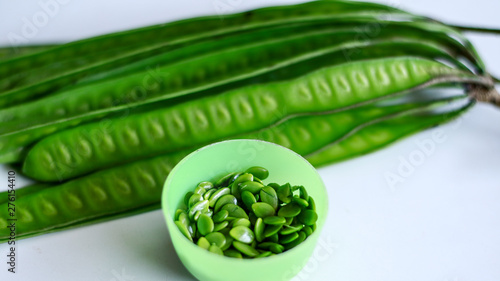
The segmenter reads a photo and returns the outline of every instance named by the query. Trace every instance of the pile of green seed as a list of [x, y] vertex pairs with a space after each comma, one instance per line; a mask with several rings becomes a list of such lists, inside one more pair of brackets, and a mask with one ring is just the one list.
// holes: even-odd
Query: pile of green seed
[[175, 216], [175, 223], [184, 236], [201, 247], [213, 253], [238, 258], [252, 258], [265, 257], [281, 253], [294, 247], [303, 242], [316, 228], [317, 215], [314, 201], [303, 186], [293, 186], [288, 183], [281, 185], [274, 183], [264, 184], [262, 180], [266, 179], [269, 174], [267, 169], [255, 166], [248, 169], [244, 172], [237, 172], [228, 174], [214, 183], [207, 181], [199, 183], [195, 190], [186, 194], [182, 207], [177, 210]]

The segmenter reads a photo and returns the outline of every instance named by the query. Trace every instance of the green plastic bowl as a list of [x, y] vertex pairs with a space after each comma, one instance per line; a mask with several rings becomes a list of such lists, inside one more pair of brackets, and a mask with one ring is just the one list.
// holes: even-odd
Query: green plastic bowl
[[[230, 140], [209, 145], [195, 151], [187, 156], [175, 166], [169, 175], [165, 183], [162, 196], [162, 207], [173, 245], [180, 259], [186, 268], [198, 279], [202, 281], [276, 281], [292, 279], [305, 264], [312, 254], [325, 221], [328, 209], [327, 193], [323, 181], [313, 166], [298, 154], [286, 148], [272, 143], [255, 140]], [[310, 195], [314, 198], [317, 208], [318, 218], [316, 231], [302, 243], [289, 251], [270, 257], [244, 260], [216, 255], [201, 248], [191, 242], [183, 236], [174, 223], [174, 214], [188, 191], [192, 191], [200, 181], [215, 180], [233, 171], [243, 171], [252, 166], [261, 166], [269, 169], [270, 175], [264, 182], [274, 182], [282, 184], [289, 182], [293, 185], [304, 185]]]

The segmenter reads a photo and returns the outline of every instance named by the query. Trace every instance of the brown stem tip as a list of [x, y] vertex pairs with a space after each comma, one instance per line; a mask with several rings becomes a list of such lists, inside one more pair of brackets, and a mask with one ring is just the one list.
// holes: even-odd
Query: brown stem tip
[[500, 107], [500, 95], [496, 90], [494, 87], [488, 88], [481, 86], [475, 85], [471, 85], [470, 89], [469, 90], [469, 95], [478, 101], [490, 103]]

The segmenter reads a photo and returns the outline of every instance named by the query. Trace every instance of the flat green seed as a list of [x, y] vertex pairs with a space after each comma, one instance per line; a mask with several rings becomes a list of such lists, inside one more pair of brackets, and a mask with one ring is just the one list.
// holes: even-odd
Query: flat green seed
[[280, 231], [279, 234], [282, 235], [288, 235], [292, 233], [300, 231], [304, 226], [300, 224], [298, 225], [289, 226], [285, 225]]
[[257, 201], [255, 197], [251, 192], [247, 191], [243, 191], [242, 193], [241, 191], [241, 198], [245, 206], [249, 209], [251, 209], [252, 204], [256, 203]]
[[251, 225], [255, 225], [258, 218], [253, 212], [251, 212], [248, 214], [249, 218], [249, 219], [251, 223]]
[[311, 228], [313, 231], [314, 233], [315, 229], [316, 231], [317, 225], [316, 223], [312, 225]]
[[194, 221], [198, 221], [198, 220], [202, 213], [201, 211], [197, 211], [194, 216], [194, 218], [193, 216]]
[[286, 219], [284, 217], [276, 216], [272, 216], [268, 217], [265, 217], [263, 220], [265, 224], [270, 225], [282, 225], [286, 223]]
[[305, 232], [306, 236], [310, 236], [313, 232], [312, 228], [310, 226], [306, 226], [303, 228], [304, 234]]
[[229, 215], [228, 211], [226, 210], [222, 210], [218, 212], [213, 216], [213, 220], [215, 223], [219, 223], [224, 221]]
[[280, 201], [287, 204], [291, 202], [293, 194], [292, 196], [291, 185], [288, 183], [279, 187], [277, 191], [277, 194]]
[[228, 181], [227, 186], [231, 185], [239, 176], [243, 174], [244, 173], [236, 173], [235, 175], [231, 177]]
[[193, 242], [192, 236], [191, 235], [188, 229], [185, 225], [178, 221], [173, 222], [175, 223], [182, 234], [188, 239], [192, 242]]
[[316, 211], [316, 205], [314, 199], [310, 196], [309, 195], [309, 199], [308, 201], [309, 205], [308, 209], [310, 209]]
[[258, 217], [262, 218], [275, 215], [275, 209], [270, 205], [266, 203], [261, 202], [257, 202], [257, 203], [252, 204], [252, 210], [255, 214]]
[[279, 243], [284, 244], [290, 243], [290, 242], [294, 241], [294, 240], [299, 238], [299, 234], [296, 232], [286, 235], [282, 235], [279, 240]]
[[214, 231], [214, 227], [215, 227], [213, 220], [208, 216], [205, 214], [201, 214], [197, 221], [197, 228], [199, 233], [203, 236], [205, 236], [210, 233]]
[[227, 182], [230, 181], [228, 180], [238, 174], [237, 172], [233, 172], [233, 173], [228, 174], [221, 178], [215, 183], [215, 187], [218, 187], [227, 186]]
[[242, 259], [243, 257], [240, 252], [237, 251], [232, 249], [227, 249], [229, 250], [224, 251], [224, 255], [228, 257], [238, 258]]
[[261, 249], [268, 250], [273, 246], [275, 246], [273, 245], [279, 246], [279, 244], [272, 242], [262, 242], [264, 243], [260, 243], [256, 246]]
[[225, 235], [219, 232], [212, 232], [205, 236], [205, 237], [210, 243], [212, 245], [214, 244], [220, 248], [221, 248], [225, 245], [227, 241]]
[[256, 222], [254, 225], [254, 232], [256, 239], [258, 242], [262, 242], [264, 239], [264, 232], [265, 226], [262, 218], [257, 218]]
[[209, 205], [210, 207], [214, 207], [218, 199], [223, 196], [231, 193], [230, 189], [226, 187], [217, 190], [211, 195], [209, 201]]
[[209, 203], [209, 201], [207, 200], [203, 200], [201, 201], [200, 201], [194, 205], [189, 209], [189, 217], [192, 218], [193, 218], [196, 212], [201, 211], [199, 212], [204, 212], [208, 211]]
[[188, 208], [192, 208], [195, 204], [203, 200], [203, 196], [199, 194], [193, 194], [188, 201]]
[[214, 211], [217, 212], [225, 205], [228, 204], [232, 204], [236, 205], [238, 201], [237, 201], [236, 197], [230, 194], [228, 194], [219, 198], [216, 203], [214, 207]]
[[300, 199], [301, 198], [307, 201], [309, 200], [309, 196], [304, 186], [299, 186], [300, 195]]
[[197, 231], [196, 222], [191, 222], [188, 228], [188, 229], [190, 233], [193, 238], [196, 237]]
[[277, 254], [282, 253], [284, 250], [284, 246], [275, 243], [275, 244], [270, 247], [269, 250], [274, 253]]
[[231, 229], [229, 233], [232, 238], [240, 242], [248, 244], [252, 243], [254, 240], [255, 236], [252, 230], [249, 228], [245, 226], [236, 226]]
[[224, 254], [220, 247], [219, 247], [215, 245], [211, 245], [209, 249], [210, 252], [223, 256]]
[[251, 225], [251, 223], [249, 219], [241, 218], [237, 218], [239, 219], [235, 219], [232, 223], [232, 227], [241, 226], [250, 227]]
[[284, 226], [282, 225], [267, 225], [265, 228], [264, 233], [264, 237], [266, 237], [266, 238], [278, 233], [278, 231]]
[[239, 184], [243, 183], [244, 182], [251, 181], [249, 182], [253, 181], [253, 175], [249, 173], [243, 173], [236, 178], [232, 184], [232, 185], [239, 186]]
[[222, 207], [222, 210], [227, 210], [229, 214], [229, 217], [250, 219], [249, 218], [245, 211], [240, 207], [234, 204], [227, 204]]
[[259, 194], [260, 194], [260, 199], [261, 201], [270, 205], [276, 210], [277, 210], [278, 206], [278, 197], [276, 192], [273, 188], [269, 186], [266, 186], [262, 188]]
[[238, 241], [234, 241], [233, 243], [233, 247], [240, 252], [245, 255], [252, 258], [258, 256], [260, 253], [254, 248], [249, 245], [242, 243]]
[[178, 221], [183, 224], [187, 227], [189, 226], [190, 222], [189, 218], [188, 217], [187, 213], [184, 212], [180, 214], [178, 218]]
[[298, 204], [292, 203], [290, 203], [280, 208], [278, 212], [278, 215], [284, 217], [294, 217], [300, 214], [301, 212], [301, 208]]
[[294, 217], [289, 217], [285, 218], [286, 220], [285, 226], [286, 225], [291, 225], [294, 219]]
[[214, 188], [214, 184], [213, 183], [208, 181], [203, 181], [205, 182], [200, 182], [197, 187], [201, 187], [208, 191], [209, 190]]
[[208, 250], [210, 247], [211, 246], [209, 241], [204, 237], [201, 237], [199, 240], [198, 238], [197, 245], [200, 247], [206, 250]]
[[194, 193], [195, 192], [188, 191], [190, 192], [187, 192], [184, 198], [184, 204], [187, 206], [189, 206], [189, 200]]
[[279, 237], [278, 233], [275, 233], [275, 234], [268, 237], [265, 237], [271, 242], [278, 243], [279, 241]]
[[256, 177], [255, 176], [253, 181], [261, 184], [264, 186], [265, 186], [265, 185], [263, 181]]
[[185, 211], [181, 209], [177, 209], [174, 216], [174, 220], [178, 220], [180, 214], [184, 212]]
[[233, 182], [230, 186], [231, 192], [231, 194], [237, 198], [237, 199], [241, 199], [241, 195], [239, 187], [239, 185]]
[[293, 202], [299, 205], [300, 207], [305, 208], [309, 206], [309, 203], [305, 200], [297, 196], [295, 196], [292, 198], [292, 202]]
[[208, 211], [206, 211], [202, 213], [208, 216], [211, 217], [213, 216], [213, 210], [211, 209], [206, 210]]
[[266, 252], [263, 252], [256, 256], [255, 258], [259, 258], [271, 256], [272, 254], [272, 252], [268, 251], [264, 251]]
[[318, 218], [318, 216], [316, 212], [312, 210], [305, 210], [299, 214], [297, 218], [298, 218], [299, 222], [300, 222], [306, 225], [314, 225], [316, 222]]
[[198, 194], [203, 196], [206, 191], [206, 189], [205, 188], [201, 186], [197, 186], [194, 191], [194, 194]]
[[283, 245], [285, 248], [285, 250], [288, 250], [298, 245], [303, 242], [306, 238], [306, 236], [304, 232], [300, 231], [301, 232], [298, 232], [299, 237], [291, 242]]
[[250, 191], [253, 194], [257, 194], [264, 186], [263, 184], [253, 181], [248, 181], [240, 184], [240, 192], [246, 191]]
[[227, 221], [223, 221], [223, 222], [216, 224], [215, 224], [213, 232], [214, 231], [220, 231], [225, 228], [229, 225], [229, 222]]
[[213, 189], [209, 189], [203, 196], [203, 199], [208, 200], [209, 200], [211, 196], [216, 190], [217, 189], [211, 188]]
[[262, 180], [266, 179], [269, 175], [269, 171], [266, 169], [262, 167], [258, 166], [254, 166], [249, 168], [245, 171], [245, 173], [249, 173], [253, 175], [253, 176]]
[[280, 187], [280, 185], [276, 183], [270, 183], [266, 185], [271, 187], [277, 192]]
[[234, 240], [229, 234], [224, 236], [226, 237], [226, 243], [221, 249], [224, 251], [230, 248]]

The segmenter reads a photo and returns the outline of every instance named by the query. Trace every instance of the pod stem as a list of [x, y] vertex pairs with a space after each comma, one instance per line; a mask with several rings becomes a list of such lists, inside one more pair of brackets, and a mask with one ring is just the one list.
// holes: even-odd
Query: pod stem
[[496, 34], [500, 34], [500, 29], [493, 28], [475, 27], [468, 26], [454, 25], [448, 25], [451, 27], [458, 29], [462, 31], [470, 32], [483, 33]]
[[494, 87], [486, 87], [478, 85], [469, 85], [469, 91], [468, 91], [470, 96], [478, 101], [490, 103], [499, 107], [500, 107], [500, 95], [496, 90]]

